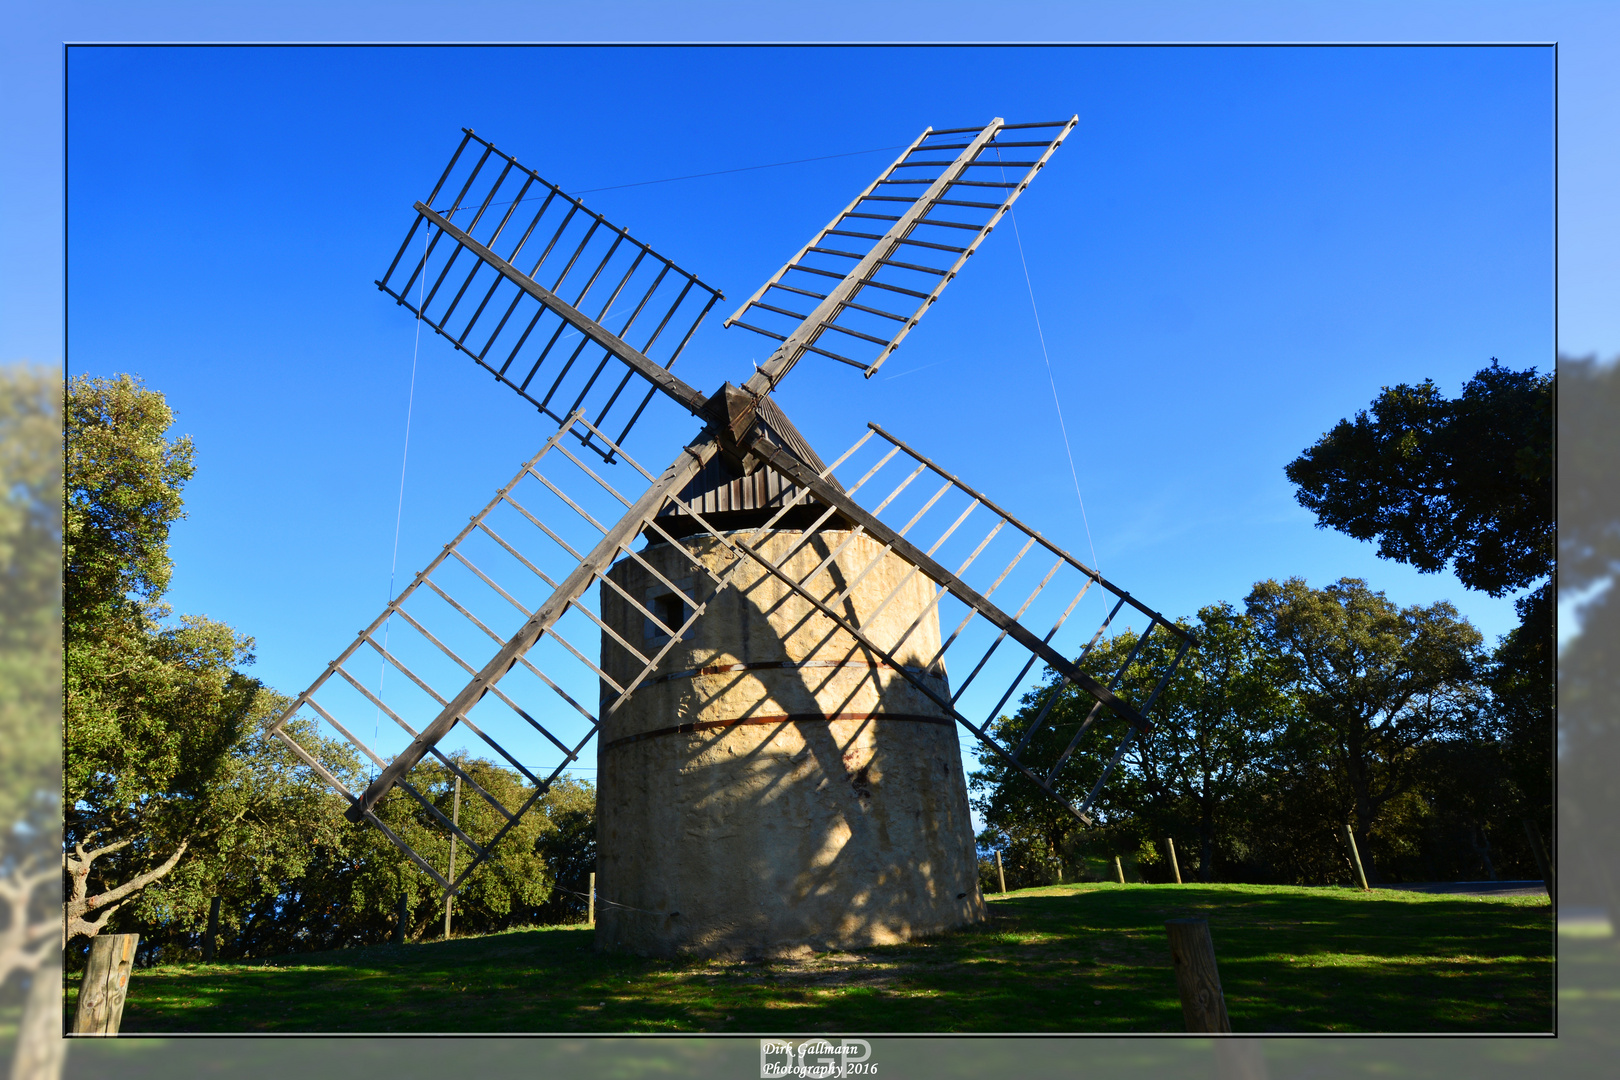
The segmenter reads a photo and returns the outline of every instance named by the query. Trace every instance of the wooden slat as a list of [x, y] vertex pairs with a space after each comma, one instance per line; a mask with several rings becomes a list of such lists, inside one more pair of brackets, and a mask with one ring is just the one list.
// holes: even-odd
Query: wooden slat
[[414, 766], [479, 700], [487, 688], [504, 676], [519, 656], [527, 652], [640, 531], [669, 495], [681, 489], [719, 450], [718, 440], [705, 429], [703, 436], [681, 451], [677, 458], [537, 610], [524, 625], [396, 758], [387, 766], [345, 814], [358, 823], [394, 783], [397, 778]]
[[707, 398], [604, 327], [526, 275], [423, 203], [416, 202], [416, 210], [473, 254], [609, 352], [632, 368], [693, 413], [701, 412]]
[[1151, 730], [1152, 725], [1133, 708], [952, 573], [842, 493], [837, 491], [785, 452], [762, 441], [756, 441], [748, 450], [825, 502], [837, 508], [875, 539], [882, 543], [1039, 657], [1050, 667], [1084, 689], [1122, 719], [1143, 730]]

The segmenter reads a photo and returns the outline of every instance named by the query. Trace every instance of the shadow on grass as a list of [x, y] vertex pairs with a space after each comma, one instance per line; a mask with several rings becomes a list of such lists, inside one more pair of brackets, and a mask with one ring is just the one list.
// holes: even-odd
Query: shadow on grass
[[[1552, 922], [1545, 902], [1254, 886], [1148, 886], [1080, 885], [991, 897], [991, 919], [980, 927], [911, 943], [792, 961], [748, 962], [668, 961], [597, 953], [584, 926], [522, 930], [484, 937], [286, 957], [263, 963], [172, 965], [137, 972], [123, 1019], [125, 1032], [489, 1033], [494, 1032], [829, 1032], [1177, 1032], [1182, 1022], [1163, 929], [1165, 919], [1195, 915], [1209, 918], [1232, 1022], [1237, 1031], [1545, 1032], [1552, 1026]], [[67, 1015], [75, 1008], [76, 986], [69, 984]]]

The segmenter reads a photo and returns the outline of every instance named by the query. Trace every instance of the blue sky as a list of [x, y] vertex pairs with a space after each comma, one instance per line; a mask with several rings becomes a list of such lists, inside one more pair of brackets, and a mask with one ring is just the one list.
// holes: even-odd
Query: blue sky
[[[1549, 49], [659, 49], [105, 49], [72, 54], [70, 159], [72, 369], [138, 372], [168, 396], [198, 444], [200, 470], [177, 542], [177, 605], [232, 619], [267, 640], [243, 565], [302, 567], [331, 557], [287, 553], [321, 550], [321, 535], [365, 565], [389, 546], [415, 324], [372, 286], [466, 123], [573, 191], [895, 145], [933, 126], [1082, 113], [1081, 125], [1018, 208], [1019, 236], [1003, 228], [876, 379], [808, 365], [783, 388], [784, 403], [819, 446], [846, 445], [869, 417], [918, 436], [948, 430], [956, 465], [1061, 537], [1081, 534], [1052, 400], [1028, 297], [1033, 285], [1104, 564], [1173, 611], [1237, 595], [1258, 576], [1364, 574], [1410, 601], [1461, 594], [1452, 580], [1399, 573], [1295, 510], [1280, 466], [1385, 384], [1433, 377], [1451, 391], [1493, 355], [1515, 367], [1543, 362], [1552, 342], [1551, 57]], [[589, 203], [740, 301], [885, 163], [893, 151], [588, 194]], [[436, 506], [450, 522], [549, 431], [432, 338], [422, 348], [408, 496], [431, 550]], [[709, 320], [679, 369], [706, 390], [763, 357], [762, 340]], [[727, 86], [769, 85], [784, 67], [849, 91], [798, 98], [736, 95]], [[932, 73], [979, 66], [998, 74], [938, 90]], [[876, 65], [886, 74], [863, 87], [856, 72]], [[521, 100], [488, 87], [527, 86]], [[1483, 625], [1495, 607], [1470, 606]]]
[[[676, 369], [704, 391], [745, 377], [767, 343], [719, 322], [893, 157], [921, 128], [1081, 116], [1078, 128], [1016, 208], [1017, 229], [1000, 228], [877, 377], [806, 361], [779, 392], [784, 406], [829, 460], [875, 419], [1079, 554], [1151, 605], [1173, 616], [1242, 597], [1257, 579], [1298, 575], [1318, 585], [1359, 575], [1403, 605], [1451, 600], [1492, 639], [1513, 625], [1512, 605], [1375, 558], [1371, 547], [1315, 528], [1281, 473], [1286, 462], [1385, 385], [1433, 378], [1450, 393], [1493, 356], [1512, 367], [1545, 366], [1554, 349], [1553, 56], [1551, 48], [720, 48], [82, 48], [69, 54], [69, 364], [74, 373], [135, 372], [166, 395], [198, 450], [186, 521], [173, 532], [175, 610], [224, 620], [258, 639], [258, 676], [285, 692], [298, 692], [379, 610], [388, 588], [407, 406], [413, 413], [398, 557], [402, 581], [423, 564], [552, 431], [532, 410], [429, 334], [417, 347], [413, 321], [373, 287], [466, 124], [563, 186], [597, 209], [728, 295]], [[629, 449], [659, 468], [694, 431], [691, 419], [663, 408], [638, 426]], [[1053, 385], [1065, 417], [1091, 530], [1087, 540], [1057, 418]], [[1052, 368], [1049, 379], [1030, 299], [1033, 291]], [[744, 169], [663, 184], [643, 181]]]
[[[1615, 165], [1615, 10], [1605, 4], [1010, 4], [998, 8], [997, 38], [1029, 41], [1559, 41], [1558, 199], [1563, 228], [1554, 257], [1550, 49], [1142, 49], [684, 52], [75, 50], [73, 64], [73, 370], [138, 372], [169, 396], [200, 452], [187, 520], [176, 529], [175, 607], [225, 620], [259, 639], [259, 676], [297, 691], [379, 608], [387, 587], [414, 326], [371, 286], [465, 123], [572, 191], [840, 153], [832, 160], [594, 193], [586, 200], [740, 301], [888, 159], [874, 149], [903, 143], [923, 127], [1080, 113], [1081, 126], [1018, 207], [1018, 227], [1103, 571], [1170, 614], [1242, 596], [1257, 577], [1362, 575], [1402, 604], [1451, 599], [1491, 638], [1512, 625], [1511, 606], [1374, 558], [1370, 547], [1313, 528], [1280, 473], [1287, 460], [1388, 383], [1434, 377], [1449, 393], [1493, 354], [1512, 366], [1547, 365], [1556, 333], [1565, 353], [1611, 355], [1620, 336], [1613, 253], [1620, 226], [1606, 182]], [[0, 358], [61, 361], [62, 40], [810, 40], [985, 37], [976, 6], [607, 3], [583, 9], [406, 1], [240, 8], [201, 4], [68, 3], [19, 11], [4, 47], [0, 192], [18, 209], [0, 268]], [[837, 453], [870, 418], [882, 421], [1079, 553], [1086, 545], [1014, 235], [1000, 229], [876, 380], [805, 365], [783, 389], [783, 402], [822, 450]], [[535, 415], [430, 339], [421, 348], [399, 561], [403, 577], [442, 544], [546, 434]], [[678, 370], [702, 389], [745, 371], [760, 343], [711, 319]], [[678, 417], [652, 418], [630, 445], [648, 459], [684, 430]]]

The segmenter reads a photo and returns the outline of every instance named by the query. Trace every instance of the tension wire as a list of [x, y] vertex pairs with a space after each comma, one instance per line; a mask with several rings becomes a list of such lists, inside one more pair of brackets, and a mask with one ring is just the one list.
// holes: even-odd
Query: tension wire
[[[398, 549], [401, 527], [409, 444], [414, 406], [414, 388], [416, 378], [426, 274], [427, 244], [427, 232], [424, 230], [424, 260], [419, 282], [419, 298], [417, 309], [402, 458], [396, 510], [396, 523], [393, 541], [388, 591], [386, 603], [391, 606], [394, 600]], [[386, 658], [379, 658], [378, 708], [374, 720], [373, 746], [377, 745], [380, 734], [380, 721], [387, 664]], [[387, 650], [392, 611], [383, 623], [384, 636], [383, 651]], [[375, 780], [375, 764], [371, 769]]]

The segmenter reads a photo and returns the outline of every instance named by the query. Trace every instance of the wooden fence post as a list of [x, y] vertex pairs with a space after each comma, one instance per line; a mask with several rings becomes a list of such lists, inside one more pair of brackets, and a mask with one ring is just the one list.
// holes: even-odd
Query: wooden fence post
[[1187, 1032], [1199, 1033], [1230, 1033], [1231, 1028], [1220, 984], [1217, 965], [1207, 920], [1199, 918], [1172, 919], [1165, 923]]
[[1007, 892], [1003, 867], [1002, 858], [1000, 851], [996, 850], [995, 855], [999, 886], [1002, 894]]
[[215, 959], [221, 901], [220, 897], [215, 896], [211, 900], [207, 926], [202, 945], [202, 954], [204, 962], [210, 962]]
[[1183, 883], [1174, 847], [1173, 838], [1166, 837], [1165, 840], [1170, 866], [1173, 872], [1175, 883], [1179, 885]]
[[1556, 905], [1556, 869], [1542, 841], [1539, 830], [1530, 818], [1524, 818], [1523, 823], [1532, 852], [1543, 879], [1544, 885], [1550, 900]]
[[1126, 884], [1120, 857], [1116, 855], [1114, 858], [1114, 865], [1117, 882], [1122, 885]]
[[[453, 895], [447, 893], [445, 900], [443, 938], [449, 940], [451, 932]], [[457, 839], [452, 831], [449, 844], [448, 880], [454, 883]], [[459, 827], [459, 806], [461, 790], [461, 775], [455, 777], [452, 824]]]
[[92, 939], [90, 955], [80, 989], [73, 1031], [77, 1034], [106, 1036], [118, 1034], [129, 982], [139, 938], [139, 934], [100, 934]]
[[1364, 891], [1371, 891], [1364, 871], [1351, 826], [1347, 823], [1342, 827], [1360, 887]]
[[589, 874], [588, 897], [588, 923], [593, 926], [595, 922], [596, 878], [594, 871]]

